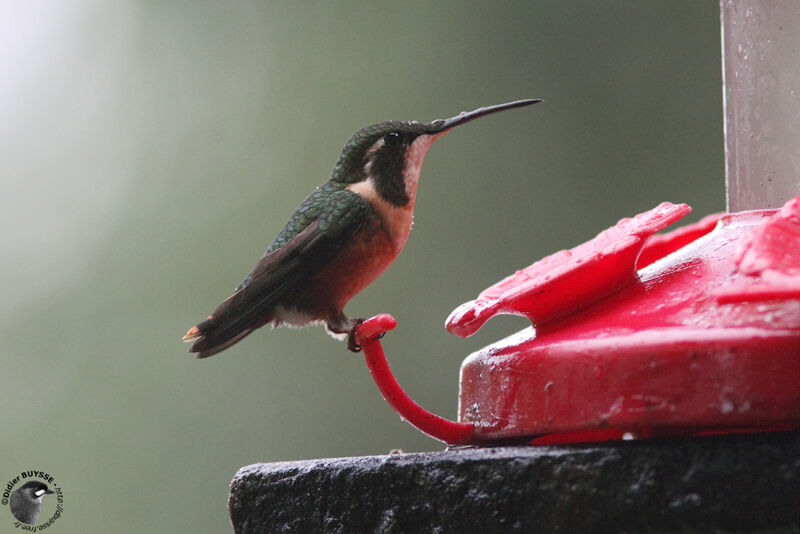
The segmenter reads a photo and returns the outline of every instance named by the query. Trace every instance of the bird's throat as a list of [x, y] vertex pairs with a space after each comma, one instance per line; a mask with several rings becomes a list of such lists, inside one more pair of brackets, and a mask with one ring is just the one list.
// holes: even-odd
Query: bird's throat
[[423, 162], [426, 154], [432, 144], [439, 135], [422, 135], [416, 138], [409, 147], [406, 153], [406, 159], [403, 174], [406, 194], [410, 200], [410, 204], [413, 206], [416, 196], [419, 179]]

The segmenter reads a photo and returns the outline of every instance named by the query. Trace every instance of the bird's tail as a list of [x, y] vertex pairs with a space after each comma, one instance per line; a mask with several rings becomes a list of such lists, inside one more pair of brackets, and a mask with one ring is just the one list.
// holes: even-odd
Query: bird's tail
[[192, 327], [183, 337], [183, 342], [194, 342], [189, 352], [196, 353], [198, 358], [206, 358], [224, 350], [235, 344], [244, 338], [257, 328], [257, 326], [242, 328], [244, 329], [233, 329], [228, 325], [223, 322], [216, 320], [214, 316], [209, 316], [207, 319]]

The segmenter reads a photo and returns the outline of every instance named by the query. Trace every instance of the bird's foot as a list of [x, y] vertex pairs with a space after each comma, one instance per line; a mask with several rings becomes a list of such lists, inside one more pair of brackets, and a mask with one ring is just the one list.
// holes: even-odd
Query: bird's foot
[[364, 322], [364, 319], [356, 319], [353, 328], [349, 331], [348, 340], [348, 349], [352, 352], [357, 353], [361, 351], [361, 345], [357, 341], [357, 330], [358, 326]]
[[[352, 352], [357, 353], [361, 351], [362, 347], [357, 341], [357, 330], [359, 326], [366, 320], [362, 319], [356, 319], [353, 328], [349, 331], [348, 338], [348, 349]], [[386, 332], [383, 332], [371, 339], [378, 340], [384, 337]]]

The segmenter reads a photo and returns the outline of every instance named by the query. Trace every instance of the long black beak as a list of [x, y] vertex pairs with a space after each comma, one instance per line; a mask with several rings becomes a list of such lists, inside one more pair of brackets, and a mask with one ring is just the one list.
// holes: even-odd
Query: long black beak
[[431, 123], [433, 134], [441, 134], [455, 127], [483, 116], [497, 112], [530, 105], [541, 102], [541, 99], [525, 99], [479, 108], [469, 112], [463, 112], [456, 116], [446, 119], [442, 119], [436, 120]]

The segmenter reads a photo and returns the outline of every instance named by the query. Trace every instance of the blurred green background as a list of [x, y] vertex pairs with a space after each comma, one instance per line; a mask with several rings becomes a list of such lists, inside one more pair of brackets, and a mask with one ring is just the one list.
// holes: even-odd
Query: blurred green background
[[[381, 398], [361, 358], [327, 336], [322, 329], [260, 331], [231, 350], [205, 361], [193, 360], [179, 340], [189, 326], [206, 316], [241, 281], [299, 202], [328, 175], [343, 143], [361, 126], [389, 119], [433, 120], [480, 106], [527, 97], [544, 98], [546, 103], [485, 118], [451, 132], [431, 148], [422, 173], [414, 229], [403, 254], [382, 277], [347, 306], [351, 317], [390, 311], [400, 323], [383, 341], [398, 380], [423, 406], [450, 418], [456, 414], [459, 364], [467, 354], [526, 325], [518, 318], [496, 318], [474, 337], [463, 341], [448, 334], [442, 324], [451, 310], [497, 280], [547, 254], [580, 243], [613, 223], [667, 200], [692, 204], [692, 220], [724, 208], [719, 16], [717, 2], [292, 2], [114, 2], [68, 0], [6, 3], [0, 7], [0, 251], [2, 255], [0, 481], [26, 469], [48, 470], [65, 491], [65, 514], [51, 528], [52, 532], [229, 532], [226, 491], [237, 468], [251, 463], [443, 448], [401, 421]], [[12, 523], [8, 508], [0, 512], [0, 531]], [[56, 503], [45, 501], [42, 519], [51, 515]]]

